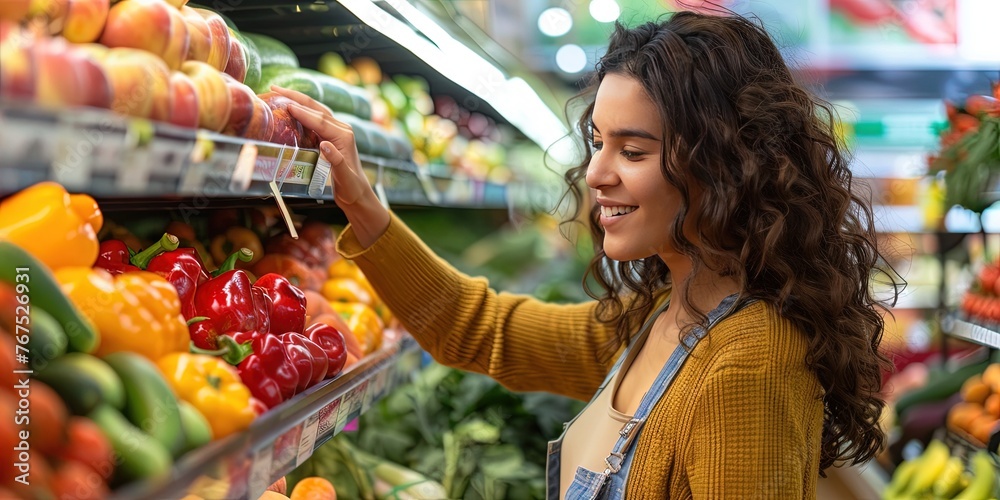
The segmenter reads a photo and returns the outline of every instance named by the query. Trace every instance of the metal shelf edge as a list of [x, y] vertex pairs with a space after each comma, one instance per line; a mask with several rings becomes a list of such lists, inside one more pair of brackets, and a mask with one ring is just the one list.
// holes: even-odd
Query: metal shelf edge
[[269, 485], [295, 468], [311, 455], [315, 448], [343, 430], [344, 425], [369, 409], [371, 405], [399, 386], [409, 363], [416, 369], [420, 361], [420, 348], [412, 338], [404, 336], [401, 341], [364, 358], [341, 375], [311, 388], [261, 416], [245, 431], [214, 442], [183, 457], [174, 464], [170, 475], [124, 486], [111, 498], [118, 500], [137, 498], [182, 498], [190, 493], [212, 499], [221, 493], [225, 498], [256, 498]]
[[[994, 328], [990, 328], [974, 323], [968, 321], [956, 315], [952, 315], [944, 320], [942, 326], [942, 331], [949, 335], [992, 348], [1000, 348], [1000, 330]], [[995, 327], [1000, 327], [998, 323]]]

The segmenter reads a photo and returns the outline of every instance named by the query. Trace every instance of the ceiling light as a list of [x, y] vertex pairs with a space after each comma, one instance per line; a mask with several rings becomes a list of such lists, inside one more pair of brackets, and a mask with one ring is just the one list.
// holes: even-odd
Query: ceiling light
[[573, 20], [571, 15], [567, 10], [557, 7], [547, 9], [540, 14], [538, 20], [538, 29], [545, 35], [551, 37], [558, 37], [564, 35], [570, 31], [573, 24]]
[[563, 71], [571, 74], [580, 72], [587, 66], [587, 57], [585, 52], [580, 46], [573, 44], [568, 44], [559, 48], [556, 54], [556, 62], [558, 67]]
[[618, 3], [614, 0], [591, 0], [589, 7], [589, 11], [592, 17], [598, 22], [607, 23], [613, 22], [617, 20], [621, 13]]

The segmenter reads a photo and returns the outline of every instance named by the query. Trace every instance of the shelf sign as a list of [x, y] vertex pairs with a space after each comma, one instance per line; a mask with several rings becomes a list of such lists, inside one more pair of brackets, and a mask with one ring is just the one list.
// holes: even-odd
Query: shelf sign
[[273, 449], [269, 446], [265, 446], [253, 453], [252, 462], [248, 480], [247, 492], [248, 498], [258, 498], [272, 483], [271, 475], [273, 460]]
[[342, 395], [322, 408], [319, 413], [319, 421], [318, 425], [317, 436], [324, 436], [336, 430], [339, 412], [341, 405]]
[[318, 426], [320, 418], [319, 412], [315, 414], [310, 415], [304, 424], [302, 432], [300, 437], [297, 455], [295, 465], [297, 467], [306, 461], [310, 457], [313, 452], [317, 436]]
[[341, 403], [341, 407], [338, 415], [336, 433], [342, 432], [347, 423], [360, 416], [364, 394], [367, 389], [368, 381], [367, 379], [351, 390], [346, 393]]

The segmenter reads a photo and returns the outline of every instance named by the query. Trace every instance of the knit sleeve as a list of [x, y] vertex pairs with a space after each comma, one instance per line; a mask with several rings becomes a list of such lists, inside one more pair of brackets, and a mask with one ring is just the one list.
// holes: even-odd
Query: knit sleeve
[[370, 248], [362, 248], [349, 225], [338, 240], [338, 250], [343, 256], [356, 262], [384, 302], [411, 334], [438, 362], [456, 368], [486, 374], [510, 389], [518, 391], [545, 391], [584, 400], [591, 398], [610, 367], [599, 361], [599, 354], [614, 344], [614, 329], [595, 320], [595, 302], [572, 305], [547, 304], [526, 296], [498, 293], [490, 288], [486, 279], [467, 277], [437, 256], [393, 214], [387, 231]]
[[[804, 364], [804, 355], [790, 356], [791, 351], [802, 351], [787, 344], [741, 352], [738, 344], [730, 350], [731, 356], [721, 356], [709, 372], [698, 398], [692, 424], [692, 435], [687, 448], [687, 469], [691, 490], [695, 499], [724, 498], [802, 498], [814, 495], [818, 472], [818, 461], [823, 415], [818, 382]], [[784, 336], [763, 334], [757, 338], [758, 344], [768, 343]]]

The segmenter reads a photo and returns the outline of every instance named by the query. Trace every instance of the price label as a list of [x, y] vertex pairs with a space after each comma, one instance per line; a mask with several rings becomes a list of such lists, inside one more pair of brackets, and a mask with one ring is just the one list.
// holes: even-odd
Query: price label
[[72, 123], [65, 121], [59, 121], [55, 131], [42, 132], [45, 136], [53, 135], [56, 139], [51, 166], [50, 178], [69, 189], [85, 190], [89, 187], [94, 163], [94, 154], [95, 142], [75, 127]]
[[441, 193], [439, 192], [434, 184], [432, 179], [424, 169], [418, 166], [416, 170], [417, 177], [422, 187], [424, 192], [431, 204], [437, 205], [441, 203], [442, 199]]
[[320, 419], [317, 434], [319, 437], [333, 432], [336, 428], [342, 397], [338, 397], [338, 398], [321, 409], [319, 413]]
[[310, 416], [305, 423], [300, 437], [297, 455], [295, 465], [297, 467], [307, 460], [313, 452], [317, 436], [318, 426], [320, 418], [318, 413]]
[[254, 453], [248, 480], [247, 493], [249, 498], [258, 498], [273, 481], [271, 479], [271, 473], [273, 461], [272, 447], [266, 446]]
[[310, 197], [317, 198], [322, 198], [328, 179], [330, 179], [331, 193], [333, 192], [333, 182], [330, 176], [331, 172], [331, 164], [321, 154], [313, 172], [308, 187], [308, 193]]
[[337, 422], [336, 432], [340, 433], [346, 425], [346, 424], [360, 415], [363, 401], [364, 393], [367, 389], [368, 381], [366, 380], [351, 390], [347, 392], [342, 400]]

